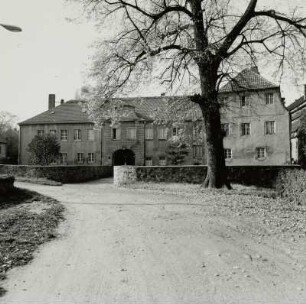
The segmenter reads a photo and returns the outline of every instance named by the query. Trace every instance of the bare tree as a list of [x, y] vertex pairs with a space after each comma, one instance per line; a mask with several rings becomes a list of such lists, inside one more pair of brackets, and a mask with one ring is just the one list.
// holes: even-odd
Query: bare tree
[[94, 11], [96, 18], [100, 18], [115, 25], [122, 22], [122, 27], [118, 33], [113, 35], [113, 39], [97, 43], [97, 56], [94, 61], [92, 74], [97, 80], [97, 94], [103, 97], [109, 97], [130, 85], [134, 85], [151, 73], [155, 64], [157, 64], [161, 81], [172, 85], [176, 82], [187, 79], [199, 78], [199, 94], [192, 96], [191, 100], [198, 105], [202, 114], [206, 136], [208, 173], [204, 185], [208, 187], [219, 188], [228, 184], [223, 149], [223, 138], [221, 130], [220, 111], [221, 103], [218, 99], [218, 89], [221, 83], [226, 77], [230, 77], [232, 71], [237, 65], [255, 62], [262, 57], [273, 58], [277, 61], [277, 68], [282, 69], [286, 63], [290, 65], [304, 58], [303, 48], [306, 35], [306, 18], [300, 17], [296, 9], [287, 15], [277, 12], [275, 8], [267, 9], [259, 9], [257, 0], [251, 0], [239, 1], [239, 8], [234, 0], [79, 0], [85, 4], [87, 9]]

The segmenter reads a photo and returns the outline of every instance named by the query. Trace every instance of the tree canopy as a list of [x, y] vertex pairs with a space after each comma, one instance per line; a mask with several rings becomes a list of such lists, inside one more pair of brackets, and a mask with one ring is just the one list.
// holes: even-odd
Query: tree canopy
[[[140, 84], [157, 77], [161, 84], [167, 84], [171, 88], [195, 83], [197, 87], [191, 100], [198, 105], [202, 115], [206, 138], [208, 172], [204, 185], [210, 187], [221, 187], [228, 183], [224, 158], [220, 111], [222, 104], [218, 97], [218, 89], [225, 80], [232, 79], [233, 75], [243, 67], [253, 65], [263, 61], [273, 62], [275, 69], [282, 73], [285, 67], [305, 67], [304, 49], [306, 33], [306, 18], [296, 9], [286, 14], [277, 11], [276, 7], [261, 7], [256, 0], [235, 1], [231, 0], [77, 0], [83, 2], [88, 12], [94, 12], [96, 20], [101, 20], [101, 28], [108, 29], [102, 40], [96, 43], [96, 55], [94, 59], [91, 74], [95, 80], [94, 96], [91, 100], [103, 110], [109, 106], [109, 97], [133, 90]], [[174, 114], [185, 111], [185, 103], [178, 102]], [[91, 112], [94, 117], [98, 110], [96, 105]], [[114, 29], [110, 30], [108, 24], [112, 25]]]
[[[97, 80], [96, 89], [100, 96], [110, 96], [129, 85], [134, 88], [135, 84], [151, 78], [155, 64], [155, 76], [159, 76], [161, 83], [172, 85], [177, 81], [190, 80], [199, 80], [198, 69], [199, 65], [206, 64], [213, 65], [218, 68], [217, 79], [217, 85], [226, 78], [230, 79], [234, 73], [247, 65], [256, 64], [264, 59], [267, 63], [272, 59], [276, 68], [284, 68], [285, 64], [292, 66], [299, 65], [304, 58], [305, 16], [300, 16], [297, 8], [286, 15], [282, 12], [278, 12], [276, 7], [258, 8], [258, 1], [241, 1], [225, 0], [130, 0], [81, 0], [89, 12], [94, 10], [96, 19], [102, 20], [101, 25], [113, 33], [104, 36], [102, 40], [96, 42], [96, 55], [91, 73]], [[112, 25], [117, 32], [111, 31]]]
[[2, 112], [4, 111], [0, 112], [0, 136], [6, 139], [7, 145], [7, 149], [6, 158], [1, 161], [3, 162], [13, 164], [17, 164], [18, 162], [18, 145], [19, 135], [16, 124], [16, 116], [8, 112]]

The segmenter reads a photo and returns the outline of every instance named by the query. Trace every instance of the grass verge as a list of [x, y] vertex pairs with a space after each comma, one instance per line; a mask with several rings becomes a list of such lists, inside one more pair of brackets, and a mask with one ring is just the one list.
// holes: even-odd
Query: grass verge
[[[21, 266], [26, 264], [33, 259], [33, 253], [40, 245], [56, 237], [56, 229], [59, 223], [63, 218], [64, 207], [54, 199], [43, 196], [37, 193], [21, 189], [16, 189], [10, 194], [0, 198], [0, 282], [6, 278], [6, 272], [10, 269], [16, 266]], [[5, 290], [0, 287], [0, 296], [4, 294]]]

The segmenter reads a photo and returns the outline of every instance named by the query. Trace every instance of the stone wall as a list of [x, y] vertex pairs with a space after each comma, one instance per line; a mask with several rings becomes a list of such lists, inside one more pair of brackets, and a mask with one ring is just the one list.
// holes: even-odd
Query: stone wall
[[[138, 166], [136, 169], [137, 181], [169, 182], [196, 183], [202, 183], [205, 178], [207, 170], [207, 166]], [[227, 166], [230, 183], [235, 183], [265, 187], [275, 187], [276, 180], [280, 172], [288, 170], [300, 170], [300, 166]]]
[[14, 187], [14, 180], [15, 180], [13, 176], [0, 175], [0, 195], [6, 194], [12, 191]]
[[136, 167], [132, 166], [114, 166], [114, 184], [118, 186], [135, 182], [137, 180], [136, 175]]
[[113, 173], [112, 166], [37, 166], [15, 165], [0, 165], [0, 174], [6, 174], [11, 175], [16, 177], [39, 178], [45, 178], [59, 182], [64, 183], [75, 183], [87, 181], [101, 178], [106, 177], [111, 177]]

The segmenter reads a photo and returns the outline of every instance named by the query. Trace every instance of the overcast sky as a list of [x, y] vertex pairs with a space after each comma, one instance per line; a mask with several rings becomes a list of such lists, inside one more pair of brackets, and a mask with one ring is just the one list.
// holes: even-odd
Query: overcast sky
[[[0, 23], [4, 23], [18, 25], [24, 30], [20, 33], [13, 33], [0, 28], [0, 111], [8, 111], [17, 115], [20, 121], [31, 117], [47, 109], [48, 93], [55, 93], [57, 100], [63, 99], [68, 100], [74, 98], [76, 92], [82, 85], [85, 78], [86, 67], [90, 62], [90, 57], [92, 53], [90, 46], [97, 36], [93, 24], [87, 23], [83, 17], [73, 22], [69, 22], [67, 18], [77, 18], [81, 13], [80, 8], [68, 3], [64, 0], [0, 0]], [[261, 0], [262, 3], [270, 2], [275, 4], [278, 9], [287, 10], [289, 5], [299, 5], [302, 13], [306, 16], [305, 0]], [[297, 88], [290, 84], [283, 84], [283, 94], [289, 103], [302, 94], [303, 80], [301, 80]], [[269, 76], [269, 72], [260, 67], [265, 76]], [[152, 94], [149, 90], [146, 94]]]

